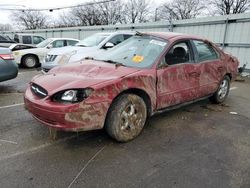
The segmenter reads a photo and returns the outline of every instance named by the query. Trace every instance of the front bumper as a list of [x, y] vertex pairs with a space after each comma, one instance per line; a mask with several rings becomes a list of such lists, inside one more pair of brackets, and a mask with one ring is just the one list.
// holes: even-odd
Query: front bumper
[[49, 127], [65, 131], [70, 131], [75, 132], [91, 130], [102, 129], [104, 125], [106, 115], [108, 108], [108, 103], [96, 103], [88, 104], [84, 102], [75, 104], [61, 104], [53, 102], [49, 98], [42, 99], [38, 97], [33, 94], [29, 87], [28, 87], [25, 93], [24, 100], [25, 104], [25, 108], [39, 121]]

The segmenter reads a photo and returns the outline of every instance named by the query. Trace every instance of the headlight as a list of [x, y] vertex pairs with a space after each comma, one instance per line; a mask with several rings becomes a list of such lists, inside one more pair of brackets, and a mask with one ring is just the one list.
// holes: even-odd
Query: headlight
[[74, 89], [63, 91], [57, 93], [53, 96], [52, 100], [56, 102], [67, 103], [75, 103], [83, 101], [85, 99], [90, 96], [93, 91], [93, 89], [91, 88], [87, 88], [85, 89]]

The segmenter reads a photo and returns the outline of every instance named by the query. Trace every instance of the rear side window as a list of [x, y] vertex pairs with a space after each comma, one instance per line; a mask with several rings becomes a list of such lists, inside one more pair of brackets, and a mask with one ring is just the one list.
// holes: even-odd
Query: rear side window
[[53, 48], [58, 48], [66, 46], [64, 44], [64, 40], [56, 40], [58, 41], [54, 41], [52, 44]]
[[200, 62], [212, 60], [218, 59], [218, 55], [213, 47], [206, 43], [202, 41], [199, 41], [195, 40], [193, 41], [198, 53], [198, 61]]
[[23, 42], [23, 44], [32, 44], [32, 40], [31, 36], [22, 36]]
[[78, 43], [78, 41], [71, 40], [67, 40], [67, 46], [75, 46], [76, 43]]

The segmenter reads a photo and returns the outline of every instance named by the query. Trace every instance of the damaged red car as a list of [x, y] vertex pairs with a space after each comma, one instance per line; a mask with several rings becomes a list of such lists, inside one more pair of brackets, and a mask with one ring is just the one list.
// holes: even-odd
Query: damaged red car
[[147, 118], [159, 112], [172, 109], [185, 104], [206, 98], [210, 98], [214, 103], [222, 103], [226, 98], [229, 92], [230, 82], [235, 79], [239, 62], [236, 58], [225, 53], [212, 43], [199, 37], [175, 33], [139, 33], [124, 42], [105, 52], [87, 60], [54, 68], [46, 74], [34, 77], [26, 90], [24, 99], [26, 108], [30, 111], [37, 120], [48, 126], [59, 130], [70, 131], [84, 131], [105, 128], [110, 136], [118, 141], [123, 142], [130, 141], [140, 134], [145, 124]]

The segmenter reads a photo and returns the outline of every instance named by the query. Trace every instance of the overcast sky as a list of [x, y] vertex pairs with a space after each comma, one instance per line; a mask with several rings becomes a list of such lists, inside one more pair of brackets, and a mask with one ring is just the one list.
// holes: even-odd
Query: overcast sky
[[[91, 2], [91, 0], [0, 0], [0, 7], [3, 7], [3, 5], [15, 5], [26, 6], [26, 8], [35, 8], [33, 9], [40, 8], [38, 9], [45, 8], [53, 8], [57, 7], [74, 5], [81, 4], [88, 2]], [[6, 11], [0, 10], [0, 23], [4, 24], [11, 23], [10, 15], [11, 15], [10, 11]], [[57, 17], [59, 11], [55, 11], [51, 13], [49, 12], [46, 13], [52, 17]], [[168, 0], [151, 0], [158, 3], [156, 4], [160, 4], [162, 2], [166, 1]]]

